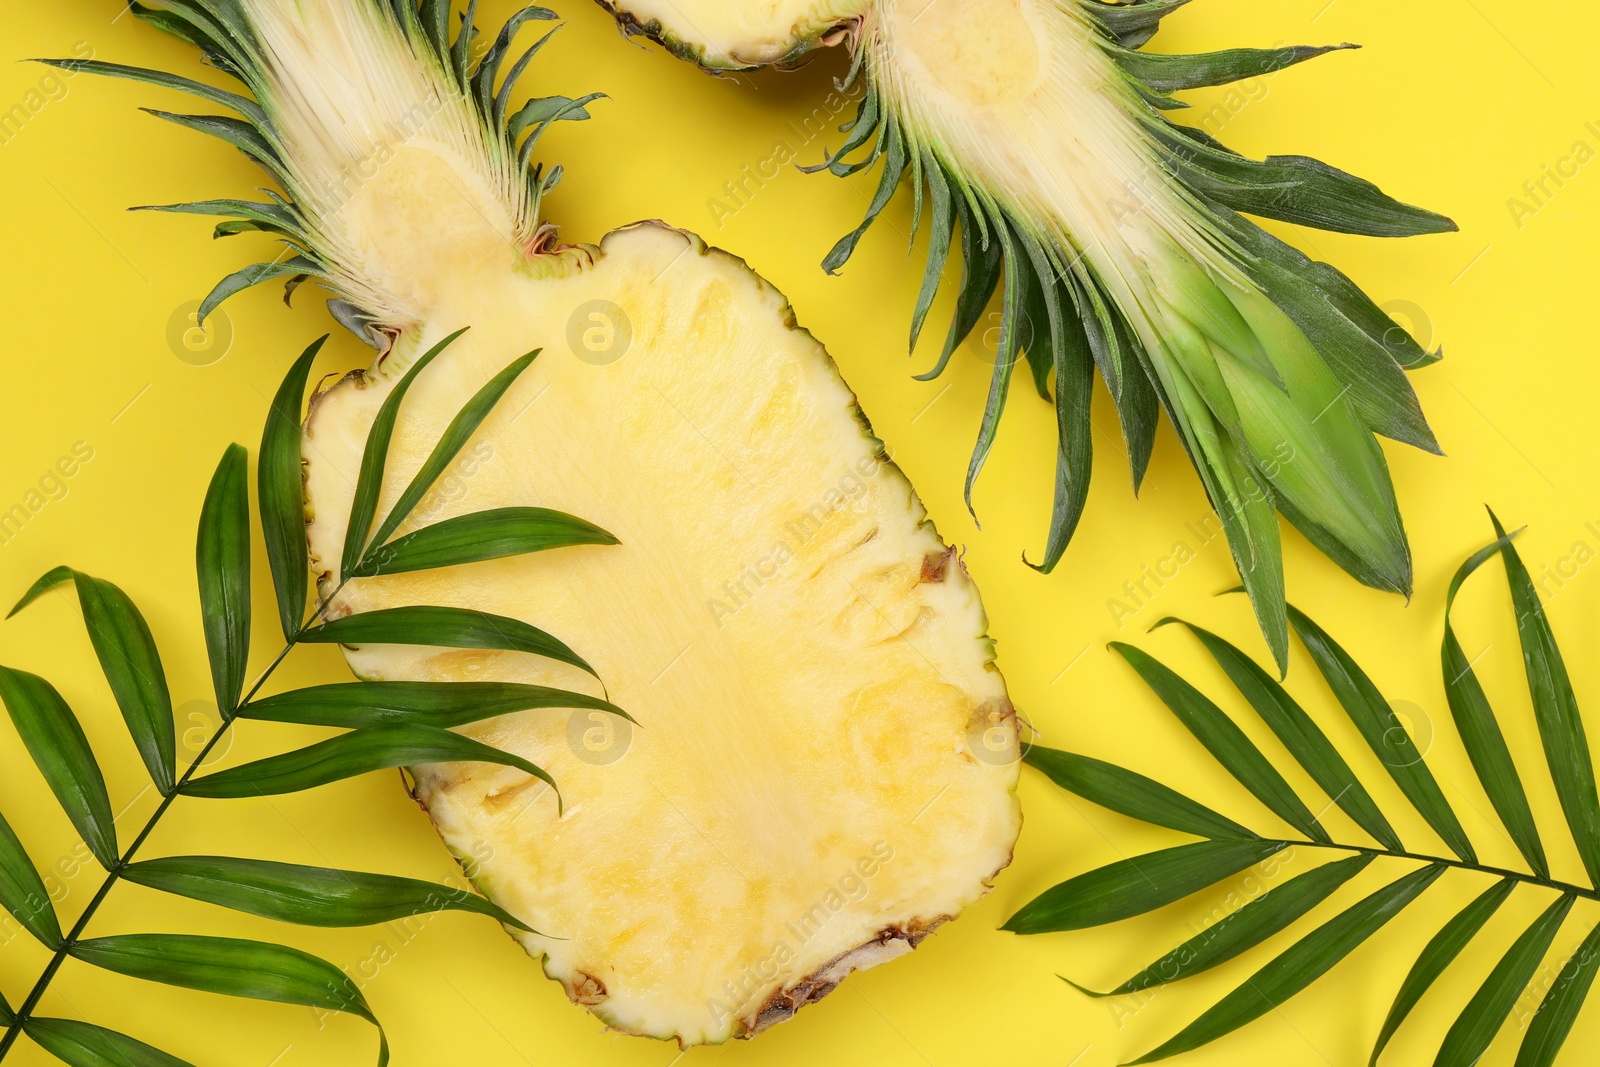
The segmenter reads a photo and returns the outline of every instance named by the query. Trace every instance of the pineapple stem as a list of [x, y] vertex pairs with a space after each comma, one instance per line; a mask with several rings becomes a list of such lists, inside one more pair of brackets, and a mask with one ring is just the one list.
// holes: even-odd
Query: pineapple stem
[[[114, 886], [121, 880], [126, 869], [183, 788], [203, 765], [214, 748], [228, 732], [237, 716], [224, 713], [220, 725], [159, 805], [104, 879], [95, 894], [61, 942], [56, 947], [49, 961], [0, 1039], [0, 1061], [8, 1054], [64, 961], [82, 937], [87, 926]], [[315, 613], [285, 645], [261, 674], [239, 703], [241, 707], [249, 703], [297, 644], [301, 633], [321, 620], [327, 609], [346, 583], [342, 581], [336, 589], [320, 602]]]

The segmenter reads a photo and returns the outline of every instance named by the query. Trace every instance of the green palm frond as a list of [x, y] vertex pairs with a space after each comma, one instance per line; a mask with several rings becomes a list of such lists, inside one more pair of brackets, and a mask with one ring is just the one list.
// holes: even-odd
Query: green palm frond
[[[299, 426], [309, 372], [326, 336], [308, 348], [292, 367], [270, 406], [257, 466], [261, 521], [285, 646], [251, 681], [249, 655], [252, 618], [248, 455], [237, 443], [225, 450], [202, 506], [196, 556], [205, 643], [222, 722], [187, 769], [177, 767], [172, 701], [154, 637], [134, 602], [114, 584], [65, 566], [49, 570], [23, 595], [11, 615], [48, 594], [75, 591], [94, 651], [161, 803], [132, 840], [121, 845], [103, 772], [76, 713], [50, 681], [0, 665], [0, 700], [39, 773], [106, 875], [97, 893], [65, 933], [39, 870], [6, 820], [0, 816], [0, 905], [52, 954], [48, 964], [16, 1008], [0, 993], [0, 1061], [25, 1037], [72, 1067], [124, 1064], [189, 1067], [186, 1062], [125, 1034], [80, 1021], [41, 1017], [37, 1008], [59, 969], [69, 959], [127, 976], [203, 991], [348, 1013], [380, 1025], [363, 993], [336, 965], [299, 950], [267, 942], [171, 933], [139, 933], [87, 938], [86, 930], [109, 893], [123, 881], [266, 918], [309, 926], [364, 926], [446, 909], [475, 913], [525, 931], [532, 928], [488, 900], [465, 890], [413, 879], [228, 856], [136, 857], [159, 822], [179, 798], [242, 798], [302, 791], [377, 770], [436, 762], [471, 761], [501, 764], [556, 786], [548, 772], [519, 756], [453, 732], [451, 728], [531, 709], [584, 708], [629, 718], [612, 702], [581, 693], [516, 683], [352, 682], [258, 695], [296, 646], [356, 639], [439, 646], [510, 649], [587, 665], [560, 640], [520, 620], [441, 606], [324, 619], [346, 583], [401, 570], [424, 570], [585, 544], [615, 544], [614, 537], [582, 520], [543, 508], [508, 508], [465, 514], [389, 539], [535, 352], [515, 361], [461, 411], [412, 486], [367, 539], [376, 514], [393, 419], [407, 384], [459, 331], [414, 365], [394, 396], [390, 421], [373, 428], [356, 495], [371, 504], [351, 527], [352, 550], [339, 587], [310, 607]], [[344, 732], [305, 747], [203, 775], [200, 769], [236, 721], [249, 719], [340, 728]], [[388, 1061], [387, 1040], [380, 1027], [379, 1067]]]
[[[1297, 837], [1263, 835], [1140, 774], [1079, 755], [1035, 747], [1026, 760], [1064, 789], [1111, 810], [1200, 840], [1114, 863], [1060, 883], [1020, 909], [1004, 927], [1021, 935], [1091, 928], [1138, 915], [1191, 896], [1289, 848], [1340, 857], [1268, 890], [1103, 993], [1073, 985], [1092, 997], [1120, 996], [1182, 980], [1246, 955], [1332, 899], [1352, 877], [1380, 861], [1397, 866], [1393, 881], [1320, 921], [1200, 1016], [1132, 1063], [1150, 1063], [1201, 1047], [1256, 1019], [1300, 992], [1379, 931], [1436, 880], [1476, 873], [1495, 881], [1439, 928], [1401, 982], [1371, 1050], [1374, 1065], [1420, 1000], [1513, 894], [1542, 897], [1547, 906], [1504, 953], [1449, 1028], [1434, 1062], [1442, 1067], [1469, 1067], [1480, 1059], [1530, 984], [1577, 900], [1600, 901], [1595, 857], [1600, 845], [1600, 807], [1590, 749], [1571, 683], [1535, 586], [1509, 535], [1494, 518], [1496, 540], [1462, 563], [1448, 590], [1442, 653], [1443, 682], [1457, 734], [1506, 834], [1522, 855], [1525, 870], [1495, 867], [1480, 859], [1413, 739], [1365, 672], [1331, 636], [1291, 606], [1290, 620], [1337, 702], [1443, 847], [1404, 841], [1325, 733], [1270, 674], [1221, 637], [1180, 620], [1211, 654], [1243, 699], [1323, 793], [1371, 839], [1348, 843], [1335, 840], [1227, 714], [1187, 682], [1138, 649], [1114, 645], [1179, 720], [1239, 783], [1301, 835]], [[1465, 580], [1497, 555], [1504, 561], [1545, 765], [1587, 877], [1582, 883], [1558, 880], [1551, 872], [1541, 838], [1564, 831], [1537, 823], [1495, 712], [1455, 633], [1450, 611]], [[1600, 924], [1561, 963], [1522, 1039], [1517, 1067], [1547, 1067], [1555, 1061], [1600, 968]]]

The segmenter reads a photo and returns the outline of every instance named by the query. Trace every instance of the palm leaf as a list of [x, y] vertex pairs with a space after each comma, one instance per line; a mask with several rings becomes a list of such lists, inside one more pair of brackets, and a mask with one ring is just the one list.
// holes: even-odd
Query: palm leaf
[[[1468, 1067], [1481, 1061], [1510, 1013], [1529, 988], [1576, 899], [1600, 899], [1596, 887], [1552, 878], [1536, 818], [1492, 704], [1457, 636], [1452, 615], [1456, 595], [1469, 578], [1497, 555], [1505, 562], [1540, 739], [1568, 827], [1592, 879], [1589, 838], [1600, 822], [1584, 724], [1553, 632], [1510, 536], [1494, 519], [1495, 540], [1468, 558], [1453, 576], [1445, 600], [1442, 682], [1464, 749], [1527, 871], [1483, 864], [1419, 752], [1369, 675], [1325, 630], [1292, 606], [1288, 616], [1340, 711], [1352, 721], [1407, 800], [1455, 855], [1426, 855], [1406, 848], [1351, 764], [1287, 688], [1229, 642], [1209, 631], [1183, 622], [1223, 669], [1243, 704], [1271, 728], [1290, 755], [1379, 847], [1334, 840], [1300, 809], [1283, 779], [1219, 706], [1148, 654], [1125, 645], [1111, 645], [1237, 781], [1304, 836], [1268, 836], [1160, 782], [1084, 755], [1033, 747], [1025, 760], [1065, 790], [1127, 816], [1201, 839], [1078, 874], [1024, 905], [1004, 928], [1030, 935], [1100, 925], [1175, 903], [1282, 849], [1336, 851], [1345, 856], [1285, 882], [1212, 923], [1106, 993], [1073, 986], [1093, 997], [1135, 994], [1249, 958], [1271, 938], [1308, 918], [1369, 866], [1402, 862], [1413, 869], [1326, 919], [1266, 962], [1227, 996], [1133, 1063], [1147, 1063], [1192, 1051], [1237, 1030], [1295, 996], [1380, 930], [1435, 880], [1472, 872], [1494, 879], [1432, 934], [1401, 981], [1377, 1036], [1369, 1062], [1376, 1063], [1423, 998], [1461, 958], [1519, 885], [1553, 894], [1553, 900], [1501, 956], [1459, 1012], [1436, 1054], [1438, 1067]], [[1572, 1030], [1600, 968], [1600, 927], [1593, 927], [1550, 985], [1520, 1044], [1518, 1067], [1550, 1067]]]

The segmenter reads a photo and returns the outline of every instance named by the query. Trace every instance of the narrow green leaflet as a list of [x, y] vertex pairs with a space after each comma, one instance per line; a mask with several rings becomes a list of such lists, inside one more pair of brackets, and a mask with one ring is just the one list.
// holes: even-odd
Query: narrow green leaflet
[[1239, 728], [1210, 700], [1168, 668], [1141, 650], [1115, 641], [1111, 646], [1130, 664], [1180, 721], [1233, 776], [1272, 811], [1313, 840], [1326, 843], [1332, 840], [1282, 776]]
[[473, 893], [416, 879], [250, 859], [208, 856], [180, 856], [136, 862], [124, 870], [125, 879], [152, 888], [284, 922], [318, 927], [342, 927], [372, 925], [443, 910], [473, 911], [526, 931], [532, 929], [491, 902]]
[[1201, 841], [1119, 861], [1058, 884], [1028, 903], [1001, 927], [1017, 934], [1035, 934], [1080, 929], [1102, 925], [1149, 912], [1208, 888], [1286, 848], [1283, 842], [1251, 840], [1243, 841]]
[[284, 754], [262, 759], [192, 780], [180, 790], [185, 795], [214, 798], [240, 798], [300, 791], [374, 771], [430, 763], [475, 761], [515, 767], [556, 787], [548, 773], [525, 759], [445, 729], [408, 723], [392, 723], [360, 729]]
[[430, 606], [408, 606], [352, 614], [303, 631], [299, 639], [305, 643], [372, 644], [408, 644], [525, 652], [564, 662], [599, 677], [591, 666], [557, 638], [520, 620], [462, 608]]
[[342, 556], [341, 576], [349, 576], [358, 564], [364, 551], [382, 489], [388, 453], [401, 403], [415, 379], [428, 364], [467, 330], [462, 328], [444, 338], [420, 356], [395, 386], [381, 406], [367, 437], [351, 509]]
[[1391, 851], [1404, 851], [1403, 843], [1347, 763], [1317, 725], [1277, 681], [1237, 647], [1210, 632], [1177, 619], [1163, 619], [1157, 627], [1173, 623], [1185, 626], [1198, 638], [1267, 725], [1324, 792], [1370, 836]]
[[1090, 757], [1034, 745], [1025, 755], [1025, 762], [1040, 770], [1062, 788], [1110, 810], [1143, 821], [1207, 839], [1253, 839], [1257, 836], [1243, 826], [1147, 777]]
[[122, 1033], [80, 1021], [48, 1018], [30, 1018], [23, 1026], [24, 1033], [42, 1048], [71, 1067], [194, 1067], [188, 1062]]
[[[1510, 587], [1536, 721], [1556, 791], [1591, 884], [1600, 887], [1600, 798], [1597, 793], [1595, 773], [1583, 723], [1563, 660], [1536, 589], [1518, 553], [1508, 541], [1500, 549]], [[1497, 517], [1491, 514], [1496, 536], [1504, 541], [1507, 536]]]
[[0, 816], [0, 904], [25, 928], [48, 947], [55, 948], [62, 939], [62, 931], [47, 890], [37, 870], [8, 822]]
[[1192, 976], [1231, 960], [1286, 928], [1320, 904], [1369, 864], [1375, 856], [1364, 854], [1326, 864], [1269, 891], [1208, 927], [1106, 994], [1081, 990], [1095, 997], [1120, 996]]
[[109, 870], [118, 860], [114, 819], [104, 779], [79, 721], [55, 688], [47, 680], [29, 673], [0, 667], [0, 695], [20, 736], [44, 778], [78, 832], [99, 862]]
[[[427, 458], [373, 536], [373, 550], [380, 549], [428, 492], [510, 387], [540, 353], [536, 350], [517, 359], [483, 386], [454, 417]], [[350, 574], [361, 573], [358, 565]]]
[[129, 934], [86, 940], [72, 946], [71, 956], [95, 966], [141, 979], [218, 994], [338, 1011], [359, 1016], [380, 1029], [379, 1067], [388, 1064], [387, 1042], [381, 1027], [357, 986], [342, 971], [328, 962], [296, 949], [257, 941], [193, 935], [163, 934]]
[[1386, 1046], [1424, 994], [1494, 914], [1516, 886], [1516, 878], [1506, 877], [1493, 885], [1454, 916], [1426, 945], [1404, 980], [1383, 1025], [1369, 1062], [1375, 1065]]
[[243, 446], [230, 445], [212, 478], [201, 513], [196, 556], [205, 636], [218, 706], [224, 716], [230, 716], [238, 704], [244, 685], [251, 621], [250, 580], [250, 540], [248, 494], [248, 456]]
[[1594, 980], [1600, 961], [1600, 926], [1596, 926], [1569, 960], [1546, 995], [1528, 1027], [1516, 1061], [1516, 1067], [1550, 1067], [1554, 1062], [1574, 1023]]
[[601, 698], [548, 687], [503, 682], [351, 682], [309, 687], [253, 701], [239, 710], [242, 718], [354, 729], [388, 723], [414, 723], [447, 729], [519, 711], [546, 708], [598, 710], [635, 721], [625, 710]]
[[47, 591], [69, 581], [74, 583], [91, 643], [136, 746], [156, 786], [163, 795], [170, 793], [174, 784], [175, 742], [171, 699], [160, 658], [147, 623], [129, 597], [115, 585], [60, 565], [39, 578], [9, 614], [15, 614]]
[[1348, 654], [1330, 636], [1291, 604], [1288, 608], [1290, 621], [1338, 700], [1397, 785], [1443, 841], [1463, 861], [1475, 863], [1477, 854], [1416, 746], [1374, 684]]
[[1165, 1043], [1131, 1063], [1140, 1064], [1161, 1060], [1202, 1046], [1259, 1018], [1309, 986], [1394, 917], [1445, 871], [1445, 866], [1434, 864], [1418, 870], [1369, 895], [1294, 944]]
[[1435, 1060], [1435, 1067], [1471, 1067], [1478, 1062], [1534, 975], [1576, 899], [1570, 894], [1562, 894], [1519, 937], [1492, 971], [1448, 1032]]
[[351, 575], [361, 577], [432, 569], [581, 545], [614, 545], [620, 543], [613, 535], [587, 522], [561, 512], [535, 507], [508, 507], [455, 516], [372, 548]]
[[1457, 571], [1449, 587], [1446, 602], [1444, 635], [1441, 656], [1447, 701], [1464, 746], [1485, 791], [1509, 835], [1532, 869], [1541, 877], [1549, 879], [1549, 869], [1539, 832], [1518, 772], [1492, 708], [1472, 666], [1452, 627], [1453, 602], [1465, 580], [1510, 541], [1508, 537], [1475, 553]]
[[280, 616], [280, 624], [286, 640], [292, 640], [304, 620], [309, 573], [306, 545], [301, 439], [301, 415], [308, 376], [316, 356], [328, 338], [326, 334], [311, 344], [292, 366], [271, 403], [262, 436], [257, 471], [260, 518]]

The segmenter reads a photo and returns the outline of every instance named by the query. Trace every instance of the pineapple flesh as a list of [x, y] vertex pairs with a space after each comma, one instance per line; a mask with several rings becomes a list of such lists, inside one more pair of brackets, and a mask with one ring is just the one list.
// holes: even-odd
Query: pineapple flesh
[[[334, 312], [381, 350], [376, 362], [318, 392], [303, 431], [309, 548], [333, 617], [412, 604], [460, 606], [526, 620], [561, 636], [605, 682], [561, 663], [517, 653], [390, 646], [348, 647], [349, 665], [363, 679], [520, 681], [609, 696], [640, 724], [586, 711], [516, 713], [463, 729], [550, 771], [561, 793], [524, 774], [477, 763], [411, 767], [415, 795], [479, 889], [540, 932], [510, 931], [572, 998], [620, 1031], [691, 1044], [754, 1035], [829, 992], [851, 972], [900, 956], [984, 894], [1009, 859], [1019, 830], [1017, 729], [976, 588], [871, 430], [825, 350], [798, 325], [785, 299], [739, 260], [663, 223], [638, 223], [591, 245], [558, 245], [537, 210], [555, 172], [528, 171], [517, 137], [543, 128], [514, 117], [583, 117], [579, 101], [540, 99], [513, 113], [494, 84], [503, 46], [469, 69], [470, 25], [452, 42], [438, 10], [364, 0], [185, 0], [136, 10], [200, 45], [213, 65], [240, 78], [253, 100], [227, 100], [261, 137], [245, 143], [284, 189], [270, 204], [206, 201], [172, 209], [267, 219], [296, 256], [225, 280], [208, 304], [257, 279], [306, 274], [335, 292]], [[621, 541], [438, 570], [344, 580], [339, 563], [364, 443], [381, 404], [424, 351], [464, 326], [468, 330], [418, 374], [399, 411], [379, 514], [393, 504], [461, 405], [520, 353], [542, 350], [396, 536], [457, 515], [503, 506], [538, 505], [585, 516]], [[185, 87], [138, 69], [73, 60], [75, 68]], [[514, 18], [504, 38], [550, 13], [532, 8]]]
[[772, 54], [791, 64], [819, 45], [848, 42], [866, 93], [841, 149], [818, 165], [844, 177], [883, 163], [866, 222], [838, 244], [823, 265], [836, 271], [903, 181], [911, 185], [915, 223], [930, 217], [928, 265], [911, 326], [914, 348], [949, 258], [960, 255], [964, 272], [951, 328], [932, 376], [940, 373], [999, 288], [1003, 322], [994, 375], [966, 482], [968, 505], [1020, 365], [1058, 412], [1059, 442], [1052, 522], [1040, 570], [1058, 565], [1083, 512], [1091, 467], [1090, 392], [1097, 371], [1117, 403], [1136, 489], [1149, 463], [1159, 409], [1167, 412], [1221, 518], [1240, 574], [1280, 669], [1287, 666], [1288, 634], [1279, 516], [1363, 584], [1409, 596], [1413, 562], [1379, 437], [1440, 451], [1404, 371], [1435, 360], [1334, 268], [1310, 260], [1241, 217], [1248, 214], [1376, 237], [1454, 230], [1445, 217], [1392, 200], [1367, 182], [1302, 156], [1249, 160], [1164, 115], [1183, 107], [1170, 93], [1262, 75], [1337, 49], [1293, 46], [1186, 56], [1140, 52], [1163, 18], [1187, 0], [869, 0], [747, 4], [726, 0], [601, 0], [684, 56], [713, 71], [760, 65], [750, 56]]

